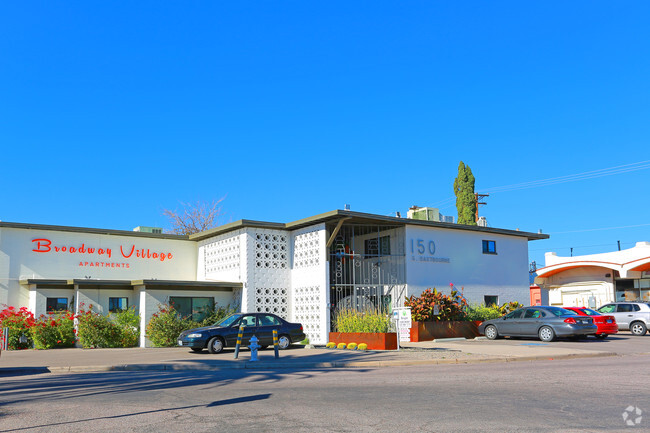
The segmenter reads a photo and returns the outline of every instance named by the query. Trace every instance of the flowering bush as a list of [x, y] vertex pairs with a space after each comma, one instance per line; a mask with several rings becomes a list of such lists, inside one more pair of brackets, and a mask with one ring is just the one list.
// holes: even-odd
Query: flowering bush
[[329, 349], [332, 349], [336, 347], [336, 343], [332, 342], [328, 342], [325, 347]]
[[74, 316], [71, 312], [65, 311], [61, 311], [45, 315], [41, 315], [30, 329], [35, 349], [48, 349], [60, 347], [73, 347], [76, 339], [74, 325]]
[[192, 320], [191, 316], [183, 317], [171, 306], [166, 304], [160, 304], [158, 312], [154, 313], [147, 325], [146, 332], [147, 336], [154, 346], [161, 347], [169, 347], [177, 345], [177, 339], [181, 332], [191, 329], [213, 325], [229, 315], [235, 312], [229, 305], [225, 307], [215, 306], [214, 310], [209, 312], [204, 319], [198, 322]]
[[347, 349], [354, 350], [358, 349], [357, 348], [357, 344], [353, 342], [347, 345]]
[[[427, 289], [418, 296], [413, 295], [407, 298], [404, 305], [411, 308], [411, 314], [414, 321], [426, 322], [427, 321], [458, 321], [467, 320], [467, 316], [465, 310], [468, 304], [464, 297], [453, 288], [450, 295], [445, 295], [439, 292], [435, 289]], [[434, 306], [438, 304], [438, 315], [434, 315]]]
[[111, 313], [107, 316], [94, 312], [92, 304], [86, 310], [82, 304], [81, 308], [77, 317], [78, 323], [78, 335], [81, 345], [85, 348], [103, 348], [132, 347], [137, 345], [139, 337], [139, 315], [135, 314], [135, 307], [115, 313]]
[[0, 328], [9, 328], [8, 347], [11, 350], [32, 348], [33, 344], [30, 329], [34, 326], [35, 322], [33, 314], [25, 307], [18, 309], [12, 306], [6, 306], [0, 313]]
[[193, 328], [192, 321], [188, 318], [180, 317], [174, 308], [168, 305], [160, 304], [158, 312], [154, 313], [147, 325], [146, 332], [147, 336], [154, 346], [161, 347], [168, 347], [175, 346], [179, 335], [182, 331]]
[[337, 349], [346, 349], [347, 346], [346, 343], [345, 343], [342, 342], [337, 344]]
[[523, 307], [524, 305], [516, 301], [512, 301], [512, 302], [505, 303], [500, 307], [499, 308], [500, 313], [501, 311], [501, 315], [504, 315], [516, 309]]
[[362, 343], [360, 344], [359, 344], [357, 348], [359, 349], [357, 350], [363, 350], [361, 351], [367, 350], [367, 346], [368, 347], [366, 343]]

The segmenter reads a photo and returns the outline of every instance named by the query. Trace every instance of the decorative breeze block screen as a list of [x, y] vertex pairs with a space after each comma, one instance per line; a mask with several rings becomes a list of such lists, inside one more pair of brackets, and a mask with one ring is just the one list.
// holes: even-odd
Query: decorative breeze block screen
[[293, 269], [300, 268], [311, 267], [319, 265], [320, 260], [319, 257], [320, 250], [319, 241], [319, 231], [313, 231], [296, 236], [294, 244], [293, 265]]
[[284, 319], [288, 319], [288, 290], [285, 288], [257, 288], [255, 294], [255, 312], [267, 312], [276, 314]]
[[311, 286], [309, 287], [300, 287], [294, 289], [293, 304], [294, 302], [294, 321], [302, 324], [304, 331], [311, 343], [322, 344], [321, 337], [321, 311], [320, 286]]
[[287, 253], [288, 249], [287, 234], [255, 233], [255, 260], [256, 268], [269, 269], [288, 269]]
[[236, 270], [240, 268], [240, 243], [239, 236], [229, 236], [205, 245], [205, 268], [206, 274], [211, 273]]

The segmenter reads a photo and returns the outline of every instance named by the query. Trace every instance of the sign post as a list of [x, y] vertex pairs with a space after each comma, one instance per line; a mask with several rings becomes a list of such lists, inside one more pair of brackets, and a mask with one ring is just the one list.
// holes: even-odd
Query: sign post
[[406, 307], [396, 308], [393, 311], [393, 320], [395, 320], [396, 327], [397, 333], [397, 346], [399, 351], [400, 345], [400, 341], [410, 342], [410, 329], [412, 324], [411, 315], [411, 309]]

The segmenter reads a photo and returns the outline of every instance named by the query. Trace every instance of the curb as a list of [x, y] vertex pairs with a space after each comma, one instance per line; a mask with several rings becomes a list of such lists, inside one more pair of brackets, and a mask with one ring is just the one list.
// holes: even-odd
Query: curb
[[128, 364], [92, 366], [44, 367], [27, 367], [0, 369], [0, 377], [6, 374], [33, 374], [50, 373], [55, 374], [78, 373], [106, 372], [147, 371], [163, 371], [167, 372], [198, 371], [245, 370], [266, 370], [308, 368], [314, 369], [321, 368], [378, 368], [410, 366], [493, 363], [498, 362], [541, 361], [604, 357], [619, 356], [613, 352], [598, 352], [596, 353], [559, 355], [553, 356], [509, 356], [486, 358], [462, 359], [408, 360], [386, 361], [324, 362], [280, 362], [276, 363], [247, 361], [241, 364], [219, 365], [201, 365], [177, 363], [169, 364]]

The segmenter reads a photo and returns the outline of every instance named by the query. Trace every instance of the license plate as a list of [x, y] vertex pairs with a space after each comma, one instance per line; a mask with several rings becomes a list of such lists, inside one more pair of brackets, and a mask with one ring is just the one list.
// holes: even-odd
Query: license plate
[[613, 320], [609, 319], [608, 318], [607, 323], [611, 323], [609, 324], [613, 323]]
[[181, 346], [183, 345], [183, 342], [180, 340], [178, 340], [178, 345]]

